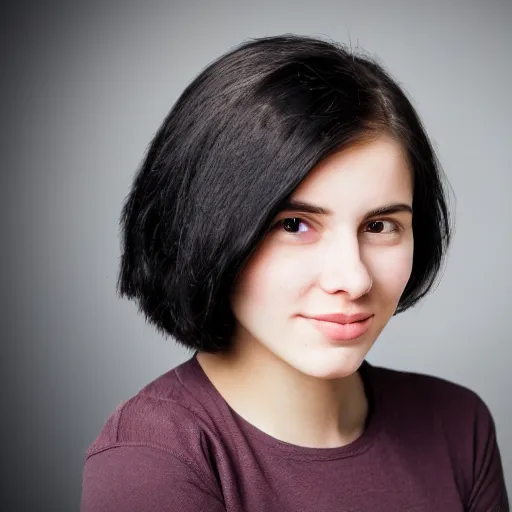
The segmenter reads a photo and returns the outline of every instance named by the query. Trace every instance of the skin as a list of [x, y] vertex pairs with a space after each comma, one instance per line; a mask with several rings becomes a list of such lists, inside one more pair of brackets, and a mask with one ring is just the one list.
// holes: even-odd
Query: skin
[[[280, 212], [273, 223], [274, 227], [262, 241], [236, 283], [231, 298], [231, 304], [237, 323], [232, 351], [225, 354], [198, 353], [198, 360], [210, 380], [231, 407], [245, 419], [264, 432], [282, 441], [301, 446], [325, 448], [347, 445], [362, 434], [368, 413], [368, 404], [358, 369], [377, 338], [395, 311], [412, 270], [413, 252], [412, 212], [404, 210], [368, 217], [369, 212], [395, 203], [412, 207], [413, 188], [412, 175], [400, 145], [390, 137], [381, 136], [372, 141], [345, 149], [329, 156], [314, 167], [292, 195], [291, 200], [323, 207], [329, 213], [306, 213], [294, 210]], [[350, 341], [335, 341], [317, 328], [310, 316], [332, 313], [356, 314], [361, 312], [372, 315], [366, 333]]]

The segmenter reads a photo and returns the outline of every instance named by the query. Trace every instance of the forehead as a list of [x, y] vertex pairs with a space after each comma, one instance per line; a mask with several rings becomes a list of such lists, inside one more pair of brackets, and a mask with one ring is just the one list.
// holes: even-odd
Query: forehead
[[412, 202], [412, 174], [401, 145], [390, 137], [383, 136], [366, 143], [352, 146], [330, 155], [313, 168], [297, 188], [292, 196], [294, 200], [314, 203], [334, 211], [353, 210], [374, 208], [392, 202]]

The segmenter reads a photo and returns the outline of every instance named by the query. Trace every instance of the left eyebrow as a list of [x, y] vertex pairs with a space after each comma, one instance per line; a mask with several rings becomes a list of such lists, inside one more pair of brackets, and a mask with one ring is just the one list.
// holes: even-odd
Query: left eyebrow
[[[288, 200], [279, 211], [282, 212], [291, 212], [306, 213], [324, 215], [330, 215], [334, 214], [330, 210], [320, 206], [295, 200]], [[389, 215], [401, 212], [407, 212], [412, 214], [413, 210], [411, 205], [404, 203], [391, 203], [367, 212], [365, 216], [365, 220], [375, 217], [385, 215]]]
[[365, 221], [371, 218], [385, 215], [389, 215], [402, 212], [407, 212], [413, 215], [413, 209], [411, 205], [403, 203], [395, 203], [387, 205], [372, 210], [365, 215]]

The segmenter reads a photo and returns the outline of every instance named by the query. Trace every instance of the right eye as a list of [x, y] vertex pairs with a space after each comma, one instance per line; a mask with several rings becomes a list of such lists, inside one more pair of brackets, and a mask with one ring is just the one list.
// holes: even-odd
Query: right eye
[[309, 230], [309, 224], [300, 218], [295, 217], [286, 218], [282, 219], [277, 222], [276, 227], [281, 228], [288, 233], [293, 234], [304, 233]]

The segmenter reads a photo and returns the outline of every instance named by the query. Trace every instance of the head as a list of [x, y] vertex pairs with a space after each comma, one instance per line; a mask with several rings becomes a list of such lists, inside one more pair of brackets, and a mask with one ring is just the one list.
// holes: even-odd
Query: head
[[[210, 65], [187, 87], [159, 129], [136, 176], [121, 217], [123, 248], [119, 280], [120, 293], [136, 300], [149, 321], [187, 347], [206, 352], [229, 351], [235, 342], [256, 341], [303, 371], [328, 376], [341, 372], [331, 357], [338, 352], [355, 369], [391, 316], [416, 304], [433, 286], [449, 241], [449, 220], [439, 166], [428, 138], [408, 98], [379, 64], [332, 43], [305, 37], [285, 36], [259, 39], [239, 46]], [[370, 314], [365, 333], [354, 341], [339, 343], [310, 317], [325, 313]], [[315, 366], [307, 363], [319, 357]]]

